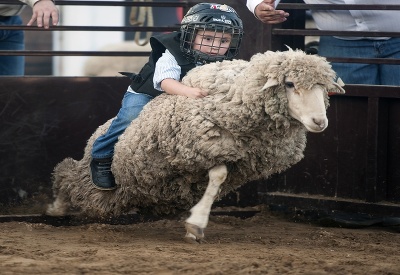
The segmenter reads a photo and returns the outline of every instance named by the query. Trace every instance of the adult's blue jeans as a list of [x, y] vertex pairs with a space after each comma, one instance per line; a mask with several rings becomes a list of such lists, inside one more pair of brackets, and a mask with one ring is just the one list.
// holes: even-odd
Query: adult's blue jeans
[[92, 158], [97, 159], [112, 158], [114, 151], [114, 146], [118, 140], [119, 136], [122, 134], [132, 121], [138, 117], [141, 111], [145, 105], [154, 98], [150, 95], [139, 93], [126, 92], [122, 101], [122, 105], [116, 117], [112, 122], [110, 126], [105, 134], [97, 138], [93, 145], [92, 152]]
[[[319, 49], [319, 55], [327, 57], [371, 58], [391, 58], [400, 59], [400, 38], [392, 38], [388, 40], [372, 40], [368, 39], [356, 40], [344, 40], [329, 36], [323, 36], [320, 38]], [[384, 85], [400, 85], [400, 65], [371, 64], [349, 63], [332, 63], [332, 67], [339, 77], [343, 80], [345, 84], [361, 84]]]
[[[18, 16], [11, 16], [9, 17], [0, 17], [0, 46], [0, 50], [24, 50], [24, 32], [21, 30], [2, 30], [1, 25], [22, 25], [22, 19]], [[24, 75], [24, 56], [10, 56], [0, 55], [0, 75]]]

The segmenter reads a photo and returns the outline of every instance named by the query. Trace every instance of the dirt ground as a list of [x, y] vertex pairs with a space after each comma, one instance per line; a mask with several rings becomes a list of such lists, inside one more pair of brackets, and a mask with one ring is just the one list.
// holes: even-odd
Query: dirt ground
[[245, 219], [229, 216], [212, 216], [208, 227], [205, 232], [206, 236], [205, 242], [198, 244], [184, 243], [183, 236], [185, 231], [182, 219], [167, 219], [123, 225], [92, 223], [78, 225], [56, 226], [42, 223], [14, 222], [0, 222], [0, 274], [193, 274], [362, 274], [400, 274], [400, 233], [382, 228], [351, 229], [319, 226], [314, 224], [295, 222], [265, 210], [253, 216]]

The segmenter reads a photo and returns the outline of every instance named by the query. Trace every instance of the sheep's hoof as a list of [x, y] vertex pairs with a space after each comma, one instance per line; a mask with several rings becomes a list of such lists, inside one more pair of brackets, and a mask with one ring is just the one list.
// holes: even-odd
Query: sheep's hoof
[[185, 223], [185, 227], [187, 231], [187, 232], [184, 239], [185, 239], [186, 242], [194, 244], [200, 243], [204, 241], [204, 232], [203, 228], [201, 228], [195, 225], [187, 223]]

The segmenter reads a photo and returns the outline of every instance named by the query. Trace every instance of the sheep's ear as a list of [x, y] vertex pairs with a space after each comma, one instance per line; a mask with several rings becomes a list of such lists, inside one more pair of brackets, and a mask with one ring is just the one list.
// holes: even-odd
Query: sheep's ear
[[345, 85], [341, 78], [339, 78], [338, 77], [337, 82], [333, 82], [333, 87], [329, 87], [328, 92], [329, 95], [336, 94], [344, 94], [345, 92], [345, 91], [342, 87]]
[[271, 87], [276, 86], [279, 84], [278, 80], [274, 78], [269, 78], [265, 84], [262, 89], [262, 91], [266, 90], [266, 89]]
[[285, 44], [285, 45], [288, 50], [288, 51], [293, 52], [293, 49], [289, 46]]
[[336, 81], [336, 83], [342, 87], [346, 85], [345, 84], [339, 76]]

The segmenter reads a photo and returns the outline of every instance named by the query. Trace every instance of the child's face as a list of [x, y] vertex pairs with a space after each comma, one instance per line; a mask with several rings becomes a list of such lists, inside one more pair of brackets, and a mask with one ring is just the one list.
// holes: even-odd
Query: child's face
[[232, 36], [228, 33], [209, 31], [203, 31], [199, 30], [194, 40], [193, 50], [197, 50], [208, 55], [221, 55], [219, 56], [225, 55], [229, 48]]

